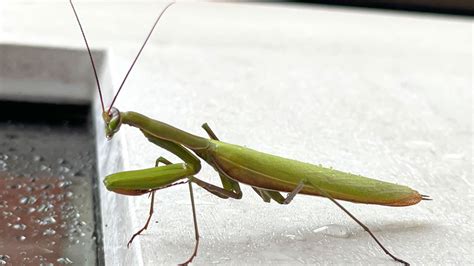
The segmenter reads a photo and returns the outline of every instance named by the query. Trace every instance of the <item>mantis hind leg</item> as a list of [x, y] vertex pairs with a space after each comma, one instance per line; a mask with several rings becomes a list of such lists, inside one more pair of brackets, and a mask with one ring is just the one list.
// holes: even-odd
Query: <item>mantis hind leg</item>
[[335, 204], [341, 209], [353, 220], [365, 230], [378, 245], [384, 252], [394, 260], [401, 263], [405, 265], [410, 265], [409, 263], [403, 260], [396, 257], [383, 246], [382, 244], [366, 225], [364, 224], [360, 221], [352, 214], [338, 202], [328, 193], [325, 191], [319, 188], [318, 184], [315, 183], [310, 180], [303, 180], [302, 182], [312, 186], [319, 191], [321, 195], [327, 198]]

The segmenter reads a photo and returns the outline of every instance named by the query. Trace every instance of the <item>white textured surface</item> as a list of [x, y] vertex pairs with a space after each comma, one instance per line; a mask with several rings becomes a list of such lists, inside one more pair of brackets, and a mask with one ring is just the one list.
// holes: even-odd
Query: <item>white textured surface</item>
[[[166, 14], [127, 83], [116, 106], [122, 110], [134, 110], [196, 134], [205, 135], [200, 125], [207, 121], [222, 140], [295, 159], [331, 166], [338, 169], [408, 185], [435, 199], [406, 209], [344, 203], [350, 210], [370, 227], [395, 254], [415, 264], [474, 264], [473, 245], [472, 112], [472, 20], [451, 17], [298, 6], [208, 3], [204, 4], [177, 4]], [[202, 239], [196, 264], [222, 263], [229, 264], [277, 263], [364, 264], [392, 264], [363, 231], [326, 199], [298, 196], [290, 206], [263, 203], [250, 188], [245, 187], [243, 200], [221, 200], [200, 189], [195, 192]], [[160, 7], [154, 3], [125, 4], [83, 3], [77, 5], [92, 47], [113, 48], [111, 72], [113, 83], [118, 83]], [[150, 229], [133, 245], [143, 254], [144, 265], [169, 264], [184, 261], [194, 246], [190, 204], [186, 186], [180, 186], [161, 191], [157, 194], [155, 215]], [[0, 41], [84, 47], [68, 3], [32, 4], [12, 4], [1, 8]], [[147, 142], [138, 130], [124, 127], [121, 132], [128, 153], [130, 169], [150, 167], [158, 156], [174, 157]], [[117, 231], [116, 239], [125, 239], [146, 220], [149, 200], [145, 197], [131, 197], [132, 215], [117, 209], [104, 209], [104, 222], [132, 217], [133, 228], [127, 227]], [[330, 223], [348, 228], [348, 237], [340, 238], [313, 231]], [[217, 184], [217, 175], [206, 166], [200, 176]], [[121, 262], [119, 258], [108, 257], [110, 264]]]

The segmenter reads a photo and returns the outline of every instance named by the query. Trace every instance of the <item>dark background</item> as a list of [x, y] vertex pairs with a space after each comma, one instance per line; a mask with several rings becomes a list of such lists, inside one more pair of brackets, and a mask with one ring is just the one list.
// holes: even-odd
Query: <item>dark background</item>
[[438, 13], [447, 14], [474, 16], [474, 0], [322, 0], [310, 1], [304, 0], [302, 1], [288, 1], [291, 2], [316, 3], [320, 4], [335, 5], [376, 8], [398, 10], [422, 12]]

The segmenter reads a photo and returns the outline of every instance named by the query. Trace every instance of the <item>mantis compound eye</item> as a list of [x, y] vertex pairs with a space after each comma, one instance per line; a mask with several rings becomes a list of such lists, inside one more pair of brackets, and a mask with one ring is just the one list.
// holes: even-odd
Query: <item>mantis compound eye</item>
[[118, 109], [113, 107], [112, 107], [108, 113], [104, 112], [103, 116], [105, 124], [106, 137], [110, 140], [116, 132], [118, 132], [122, 123], [120, 113]]

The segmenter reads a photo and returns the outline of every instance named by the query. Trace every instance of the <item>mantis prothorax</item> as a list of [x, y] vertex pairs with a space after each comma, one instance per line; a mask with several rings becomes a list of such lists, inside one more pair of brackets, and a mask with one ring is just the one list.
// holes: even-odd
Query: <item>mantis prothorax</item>
[[[389, 206], [407, 206], [416, 204], [422, 200], [429, 200], [428, 196], [420, 194], [409, 187], [382, 181], [315, 165], [272, 155], [220, 141], [207, 124], [201, 125], [210, 138], [201, 137], [186, 132], [167, 124], [150, 118], [135, 112], [121, 112], [113, 105], [127, 78], [162, 15], [173, 3], [169, 4], [161, 11], [124, 78], [108, 109], [105, 108], [94, 62], [85, 34], [73, 3], [69, 0], [78, 23], [89, 54], [100, 97], [106, 137], [110, 139], [118, 132], [122, 124], [138, 128], [149, 141], [178, 156], [183, 162], [174, 164], [162, 157], [158, 158], [154, 167], [146, 169], [120, 172], [105, 176], [104, 183], [108, 190], [125, 195], [140, 195], [149, 193], [151, 197], [150, 212], [145, 225], [133, 235], [128, 244], [129, 246], [135, 237], [148, 227], [153, 211], [154, 191], [183, 183], [188, 183], [193, 215], [196, 243], [193, 253], [184, 264], [191, 262], [197, 253], [199, 237], [194, 200], [192, 190], [192, 182], [220, 198], [229, 198], [240, 199], [242, 195], [240, 183], [248, 185], [266, 202], [273, 200], [280, 204], [289, 204], [297, 193], [326, 197], [338, 206], [366, 231], [367, 231], [385, 253], [396, 261], [408, 265], [408, 263], [389, 252], [366, 226], [356, 218], [336, 200], [342, 200], [358, 203], [375, 204]], [[201, 159], [212, 166], [220, 177], [222, 188], [194, 177], [201, 168]], [[285, 198], [280, 192], [289, 192]], [[159, 163], [165, 164], [159, 167]]]

